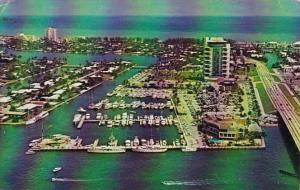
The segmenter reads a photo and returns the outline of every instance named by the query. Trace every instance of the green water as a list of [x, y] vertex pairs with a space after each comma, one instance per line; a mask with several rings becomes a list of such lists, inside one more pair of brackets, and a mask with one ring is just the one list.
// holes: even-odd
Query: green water
[[[277, 128], [266, 129], [266, 138], [267, 150], [203, 151], [192, 153], [185, 153], [178, 151], [171, 151], [161, 154], [141, 154], [131, 153], [111, 155], [93, 154], [82, 152], [44, 152], [29, 156], [23, 154], [27, 149], [28, 142], [32, 139], [39, 138], [41, 134], [42, 122], [30, 127], [19, 127], [1, 126], [0, 131], [0, 189], [30, 189], [34, 190], [49, 189], [65, 189], [86, 190], [93, 189], [147, 189], [151, 190], [162, 189], [196, 189], [213, 190], [226, 189], [230, 190], [251, 189], [298, 190], [299, 181], [294, 178], [280, 174], [278, 170], [283, 169], [294, 173], [298, 168], [298, 157], [293, 149], [288, 135]], [[84, 143], [90, 143], [96, 138], [106, 139], [110, 135], [111, 130], [93, 125], [87, 125], [81, 130], [75, 129], [72, 125], [73, 115], [80, 106], [86, 106], [89, 100], [89, 94], [85, 94], [73, 101], [53, 111], [43, 124], [45, 136], [57, 133], [67, 134], [73, 137], [79, 136], [83, 138]], [[139, 69], [134, 69], [122, 74], [112, 81], [107, 81], [92, 92], [95, 99], [104, 98], [104, 95], [116, 86], [140, 71]], [[133, 126], [133, 128], [118, 128], [113, 131], [116, 137], [123, 140], [137, 134], [146, 136], [150, 136], [150, 130]], [[98, 59], [100, 56], [70, 54], [61, 56], [67, 56], [70, 64], [79, 64], [88, 60]], [[165, 138], [173, 139], [177, 137], [176, 128], [155, 129], [152, 132]], [[165, 180], [190, 181], [199, 181], [196, 186], [164, 186], [161, 182]], [[148, 57], [126, 56], [124, 58], [142, 65], [149, 65], [154, 63], [154, 59]], [[49, 181], [53, 177], [61, 177], [84, 180], [80, 182], [68, 182], [62, 183]], [[168, 36], [168, 31], [154, 31], [150, 33], [154, 35]], [[22, 55], [24, 59], [42, 53], [23, 52]], [[52, 174], [52, 169], [58, 166], [64, 167], [62, 171], [57, 174]], [[39, 32], [44, 25], [38, 29], [23, 26], [31, 32]], [[277, 37], [281, 35], [289, 35], [279, 33], [267, 34], [258, 34], [260, 38], [264, 35], [273, 35]], [[234, 35], [243, 37], [247, 32]], [[134, 34], [146, 34], [142, 31], [138, 31]], [[91, 31], [78, 28], [79, 31]], [[250, 38], [255, 38], [256, 34], [252, 34]], [[110, 54], [107, 58], [116, 58]], [[195, 35], [200, 35], [196, 32], [190, 31]], [[64, 29], [64, 31], [71, 31], [71, 29]]]

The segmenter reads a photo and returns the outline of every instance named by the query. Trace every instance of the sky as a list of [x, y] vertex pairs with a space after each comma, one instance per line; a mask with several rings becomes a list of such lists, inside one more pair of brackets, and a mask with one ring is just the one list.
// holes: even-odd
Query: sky
[[300, 0], [0, 0], [0, 14], [5, 15], [94, 15], [105, 16], [128, 15], [155, 16], [226, 16], [300, 16]]

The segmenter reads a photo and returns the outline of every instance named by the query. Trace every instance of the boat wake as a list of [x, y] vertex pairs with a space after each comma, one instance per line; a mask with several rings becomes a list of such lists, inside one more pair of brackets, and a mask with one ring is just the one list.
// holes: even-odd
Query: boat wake
[[162, 181], [162, 184], [168, 186], [199, 186], [216, 185], [220, 185], [223, 184], [221, 185], [231, 184], [227, 181], [220, 181], [216, 183], [216, 181], [215, 180], [211, 180], [207, 179], [205, 180], [201, 180], [185, 181]]
[[54, 182], [88, 182], [95, 181], [99, 181], [104, 180], [100, 178], [98, 179], [80, 179], [64, 178], [52, 178], [51, 181]]

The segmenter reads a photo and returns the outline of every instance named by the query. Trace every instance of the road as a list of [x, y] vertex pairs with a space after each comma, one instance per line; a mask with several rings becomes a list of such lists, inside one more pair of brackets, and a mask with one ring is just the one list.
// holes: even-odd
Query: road
[[300, 118], [298, 114], [296, 112], [294, 108], [290, 103], [276, 83], [273, 77], [266, 66], [265, 63], [253, 60], [252, 60], [256, 65], [257, 71], [262, 80], [263, 83], [269, 97], [274, 106], [280, 114], [288, 129], [298, 149], [299, 152], [300, 150]]

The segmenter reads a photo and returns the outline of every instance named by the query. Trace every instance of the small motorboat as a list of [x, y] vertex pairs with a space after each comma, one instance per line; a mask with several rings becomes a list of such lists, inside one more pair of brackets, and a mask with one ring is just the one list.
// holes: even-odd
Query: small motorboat
[[77, 111], [81, 113], [86, 113], [87, 112], [84, 108], [80, 107]]
[[29, 150], [24, 153], [28, 155], [35, 154], [35, 151], [31, 150]]
[[55, 173], [61, 170], [63, 168], [59, 167], [55, 167], [53, 170], [54, 174]]
[[279, 173], [287, 175], [293, 177], [300, 177], [295, 173], [293, 173], [288, 171], [282, 170], [280, 168]]

